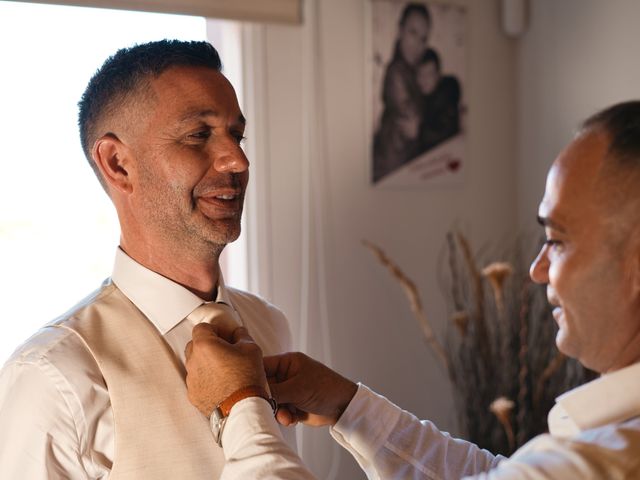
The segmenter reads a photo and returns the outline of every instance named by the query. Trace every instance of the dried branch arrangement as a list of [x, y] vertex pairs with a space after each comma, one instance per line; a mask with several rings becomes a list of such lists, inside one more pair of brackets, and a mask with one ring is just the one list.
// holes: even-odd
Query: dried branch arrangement
[[546, 300], [545, 287], [531, 282], [527, 273], [532, 255], [523, 253], [522, 241], [518, 243], [498, 261], [489, 261], [489, 255], [474, 255], [468, 240], [461, 233], [448, 233], [447, 238], [447, 267], [442, 279], [451, 313], [445, 333], [439, 338], [432, 327], [415, 284], [389, 257], [382, 249], [368, 241], [363, 242], [381, 264], [386, 267], [405, 292], [413, 314], [418, 321], [428, 345], [445, 369], [452, 383], [459, 421], [469, 440], [495, 453], [509, 455], [531, 438], [547, 430], [546, 419], [556, 397], [563, 392], [593, 378], [595, 374], [585, 369], [577, 362], [565, 357], [557, 351], [554, 340], [557, 328]]

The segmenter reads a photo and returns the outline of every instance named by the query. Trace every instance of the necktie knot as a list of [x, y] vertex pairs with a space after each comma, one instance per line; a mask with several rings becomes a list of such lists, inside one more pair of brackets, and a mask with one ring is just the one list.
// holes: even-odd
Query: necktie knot
[[241, 323], [237, 314], [228, 304], [212, 302], [210, 303], [204, 303], [189, 314], [187, 318], [194, 324], [205, 322], [212, 324], [226, 324], [232, 326], [241, 326]]

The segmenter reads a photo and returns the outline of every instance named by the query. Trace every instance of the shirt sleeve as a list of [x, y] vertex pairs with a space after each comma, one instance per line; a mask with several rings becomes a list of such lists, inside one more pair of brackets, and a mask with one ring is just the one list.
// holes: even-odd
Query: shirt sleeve
[[612, 479], [623, 479], [640, 478], [640, 458], [638, 454], [640, 446], [640, 419], [620, 424], [611, 424], [582, 432], [570, 438], [558, 438], [547, 434], [538, 436], [526, 444], [509, 459], [503, 462], [495, 469], [477, 476], [468, 478], [467, 480], [559, 480], [569, 479], [596, 480], [605, 478]]
[[82, 466], [76, 423], [72, 414], [70, 400], [64, 393], [65, 378], [43, 358], [36, 362], [11, 361], [0, 372], [0, 478], [13, 479], [84, 479], [89, 477]]
[[316, 479], [303, 464], [300, 458], [286, 443], [274, 418], [270, 405], [262, 399], [252, 397], [239, 402], [233, 407], [224, 427], [222, 435], [222, 442], [226, 463], [221, 476], [221, 480], [230, 480], [256, 478], [268, 480], [311, 480]]
[[505, 457], [495, 456], [471, 443], [451, 437], [448, 433], [439, 431], [430, 421], [421, 421], [408, 412], [404, 411], [383, 397], [376, 394], [363, 385], [359, 385], [358, 391], [337, 423], [331, 430], [333, 438], [352, 454], [370, 479], [400, 478], [409, 479], [438, 479], [459, 478], [470, 475], [476, 475], [494, 468]]

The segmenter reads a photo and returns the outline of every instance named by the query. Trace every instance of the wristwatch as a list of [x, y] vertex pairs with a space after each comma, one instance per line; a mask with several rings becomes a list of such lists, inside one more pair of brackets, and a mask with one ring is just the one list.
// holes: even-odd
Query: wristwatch
[[268, 394], [264, 387], [254, 385], [241, 388], [230, 395], [217, 406], [213, 411], [210, 417], [210, 426], [216, 442], [222, 448], [222, 434], [229, 414], [233, 406], [240, 401], [252, 397], [259, 397], [265, 399], [270, 405], [275, 416], [277, 409], [277, 402], [272, 398]]

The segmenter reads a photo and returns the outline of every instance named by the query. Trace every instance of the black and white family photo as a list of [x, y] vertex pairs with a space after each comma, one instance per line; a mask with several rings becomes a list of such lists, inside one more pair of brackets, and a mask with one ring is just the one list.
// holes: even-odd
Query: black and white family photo
[[373, 83], [372, 181], [377, 185], [394, 186], [416, 186], [459, 177], [464, 163], [464, 117], [466, 110], [464, 99], [465, 79], [466, 11], [462, 6], [423, 2], [402, 2], [387, 0], [373, 0], [372, 5]]

